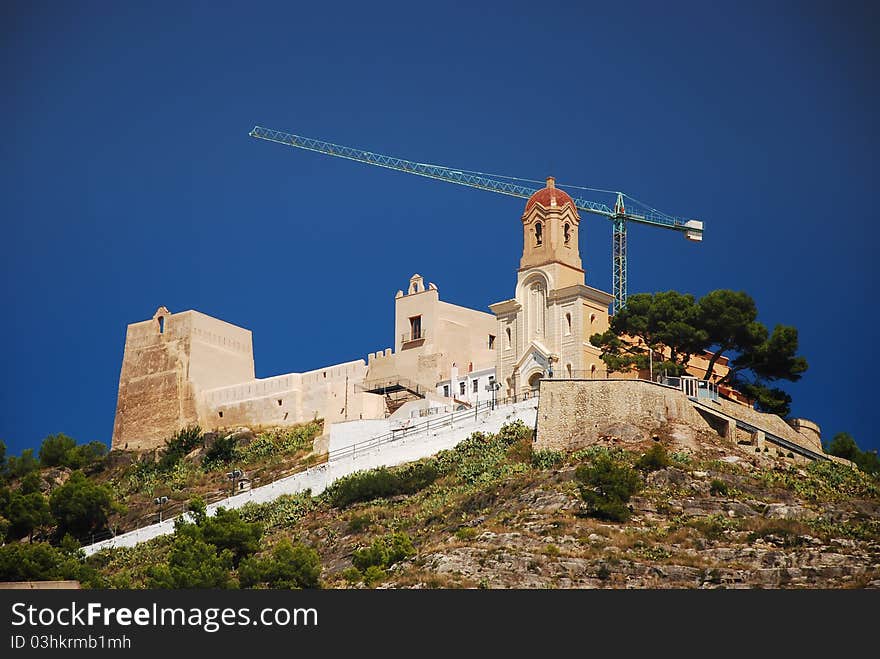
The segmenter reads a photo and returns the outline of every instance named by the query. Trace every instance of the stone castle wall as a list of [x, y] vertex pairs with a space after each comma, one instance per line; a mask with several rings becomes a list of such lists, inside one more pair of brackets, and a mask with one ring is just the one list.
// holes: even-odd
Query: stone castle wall
[[[576, 450], [597, 443], [604, 437], [621, 436], [636, 439], [649, 437], [651, 433], [669, 424], [684, 424], [695, 430], [714, 431], [734, 442], [755, 445], [762, 450], [766, 446], [762, 432], [755, 436], [718, 417], [698, 411], [684, 393], [676, 389], [646, 380], [542, 380], [535, 449]], [[721, 399], [716, 403], [707, 403], [721, 414], [737, 419], [818, 453], [822, 453], [819, 427], [805, 419], [794, 422], [800, 432], [776, 415], [759, 412], [741, 404]], [[772, 446], [767, 449], [780, 457], [789, 457], [787, 451]]]
[[251, 331], [194, 311], [172, 314], [162, 306], [150, 320], [128, 325], [120, 377], [112, 449], [144, 451], [160, 447], [181, 428], [196, 423], [206, 429], [240, 426], [291, 425], [322, 417], [327, 423], [343, 420], [384, 417], [385, 407], [383, 397], [361, 392], [356, 386], [363, 381], [367, 367], [363, 359], [304, 373], [293, 373], [262, 379], [255, 378]]

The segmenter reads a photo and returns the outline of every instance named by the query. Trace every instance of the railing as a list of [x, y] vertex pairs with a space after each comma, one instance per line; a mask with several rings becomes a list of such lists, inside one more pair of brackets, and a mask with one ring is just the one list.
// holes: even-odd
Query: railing
[[691, 377], [665, 377], [660, 380], [660, 383], [673, 387], [682, 391], [690, 398], [694, 398], [700, 400], [718, 400], [718, 389], [716, 384], [708, 381]]
[[547, 374], [547, 379], [605, 379], [604, 371], [600, 376], [599, 370], [584, 370], [574, 369], [570, 371], [565, 369], [558, 371], [554, 370], [552, 378]]
[[764, 429], [730, 415], [724, 413], [716, 409], [701, 402], [693, 401], [695, 405], [710, 412], [711, 414], [722, 417], [729, 423], [734, 423], [736, 427], [751, 433], [762, 432], [766, 441], [782, 447], [792, 452], [814, 460], [832, 460], [826, 454], [813, 451], [792, 441], [778, 436]]
[[426, 331], [422, 330], [423, 331], [415, 332], [405, 333], [401, 335], [401, 343], [404, 344], [413, 342], [418, 341], [422, 341], [426, 339]]
[[[408, 425], [331, 452], [326, 453], [326, 460], [312, 464], [301, 464], [291, 470], [277, 474], [270, 480], [264, 482], [254, 478], [252, 489], [267, 486], [313, 467], [349, 457], [354, 458], [358, 454], [406, 438], [410, 438], [434, 429], [453, 427], [455, 423], [462, 423], [470, 419], [477, 419], [480, 411], [492, 411], [497, 407], [539, 398], [538, 391], [527, 391], [520, 395], [481, 402], [472, 408], [454, 412], [444, 416], [436, 416], [418, 424]], [[136, 526], [122, 530], [118, 527], [85, 535], [77, 538], [81, 544], [92, 544], [159, 523], [158, 511], [138, 518]], [[171, 521], [188, 510], [188, 501], [181, 501], [161, 510], [163, 521]], [[208, 505], [234, 496], [228, 491], [217, 491], [203, 497]]]
[[356, 389], [366, 392], [373, 393], [391, 393], [405, 389], [419, 396], [424, 396], [429, 389], [420, 384], [405, 378], [394, 377], [394, 378], [365, 381], [356, 385]]
[[353, 458], [360, 452], [369, 451], [379, 446], [406, 438], [410, 438], [429, 431], [449, 427], [453, 427], [456, 422], [462, 423], [470, 419], [477, 420], [481, 411], [491, 411], [498, 407], [531, 399], [538, 399], [538, 391], [529, 391], [519, 395], [495, 400], [482, 401], [467, 409], [457, 411], [444, 415], [436, 415], [418, 423], [408, 424], [411, 419], [407, 419], [407, 424], [383, 434], [328, 453], [328, 463], [340, 459], [349, 457]]

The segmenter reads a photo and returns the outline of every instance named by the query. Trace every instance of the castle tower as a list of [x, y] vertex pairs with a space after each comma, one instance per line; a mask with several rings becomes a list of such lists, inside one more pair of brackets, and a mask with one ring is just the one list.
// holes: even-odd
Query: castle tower
[[191, 310], [173, 314], [164, 306], [158, 308], [150, 320], [130, 324], [127, 328], [112, 441], [112, 449], [144, 450], [159, 446], [182, 427], [200, 421], [199, 393], [204, 390], [254, 380], [254, 368], [251, 331]]
[[503, 395], [518, 395], [537, 387], [540, 379], [546, 377], [605, 377], [604, 365], [599, 358], [599, 351], [588, 343], [589, 336], [608, 328], [608, 308], [613, 296], [585, 285], [585, 274], [579, 252], [579, 216], [573, 200], [567, 193], [556, 187], [554, 178], [549, 177], [545, 188], [536, 192], [528, 199], [522, 216], [523, 246], [514, 298], [489, 306], [497, 318], [501, 347], [496, 361], [497, 381], [501, 383]]

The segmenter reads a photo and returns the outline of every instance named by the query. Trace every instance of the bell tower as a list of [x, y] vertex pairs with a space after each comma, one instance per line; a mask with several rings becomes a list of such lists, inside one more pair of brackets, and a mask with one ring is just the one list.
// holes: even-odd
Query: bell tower
[[605, 377], [604, 367], [598, 350], [588, 342], [590, 334], [604, 331], [608, 326], [608, 306], [612, 299], [609, 294], [585, 285], [585, 274], [579, 252], [579, 216], [573, 199], [564, 191], [557, 188], [553, 177], [548, 177], [546, 187], [535, 192], [528, 200], [522, 215], [523, 249], [517, 276], [515, 297], [489, 306], [498, 319], [498, 335], [502, 337], [502, 347], [497, 356], [495, 380], [505, 386], [504, 395], [521, 395], [538, 389], [541, 378]]
[[579, 252], [578, 234], [580, 218], [571, 197], [562, 190], [555, 187], [555, 178], [548, 177], [546, 187], [532, 195], [528, 201], [521, 219], [523, 228], [523, 249], [519, 271], [521, 272], [535, 268], [552, 268], [557, 276], [553, 278], [558, 285], [584, 284], [584, 273]]

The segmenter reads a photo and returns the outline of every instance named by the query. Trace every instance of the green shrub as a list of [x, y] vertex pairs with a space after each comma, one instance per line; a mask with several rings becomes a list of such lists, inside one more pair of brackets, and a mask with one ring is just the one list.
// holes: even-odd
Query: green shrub
[[363, 576], [361, 572], [356, 568], [352, 566], [347, 568], [342, 571], [341, 576], [347, 581], [351, 583], [357, 583], [363, 580]]
[[717, 540], [724, 536], [725, 531], [736, 528], [737, 522], [734, 521], [720, 514], [700, 518], [692, 519], [687, 522], [687, 526], [696, 529], [708, 540]]
[[632, 495], [641, 489], [641, 481], [637, 473], [627, 465], [618, 463], [609, 456], [600, 454], [591, 463], [582, 465], [575, 471], [575, 477], [579, 484], [579, 491], [591, 515], [600, 519], [622, 522], [630, 518], [631, 512], [627, 505]]
[[6, 465], [6, 472], [10, 478], [20, 478], [32, 472], [39, 470], [39, 463], [33, 454], [33, 449], [28, 448], [23, 450], [20, 456], [11, 456], [7, 458]]
[[43, 441], [39, 450], [39, 459], [42, 467], [53, 467], [62, 466], [67, 464], [67, 456], [76, 446], [76, 441], [72, 438], [61, 433], [47, 436]]
[[234, 565], [238, 565], [243, 558], [259, 551], [263, 528], [259, 522], [248, 522], [242, 519], [240, 513], [236, 510], [227, 510], [221, 507], [216, 510], [215, 516], [204, 518], [200, 525], [202, 536], [206, 542], [215, 546], [219, 551], [228, 550], [232, 553]]
[[237, 439], [233, 433], [224, 437], [217, 437], [209, 449], [206, 451], [203, 464], [206, 469], [211, 469], [215, 467], [226, 465], [234, 459], [236, 454]]
[[880, 498], [880, 483], [874, 478], [860, 470], [829, 461], [816, 461], [809, 464], [805, 470], [806, 476], [799, 470], [792, 468], [786, 471], [770, 470], [763, 472], [759, 477], [765, 487], [782, 487], [793, 491], [805, 498], [815, 501], [838, 501], [850, 498]]
[[362, 574], [363, 581], [369, 586], [371, 586], [380, 581], [386, 577], [386, 573], [384, 569], [375, 565], [371, 565]]
[[78, 543], [66, 539], [63, 548], [56, 548], [44, 542], [34, 543], [11, 543], [0, 547], [0, 581], [35, 581], [58, 580], [76, 580], [85, 585], [97, 587], [101, 586], [100, 578], [94, 569], [84, 563]]
[[314, 508], [316, 504], [311, 495], [310, 489], [306, 491], [290, 495], [283, 495], [272, 501], [261, 504], [249, 503], [239, 509], [242, 519], [252, 522], [261, 522], [266, 529], [279, 527], [283, 528], [295, 526], [304, 515]]
[[87, 444], [77, 445], [75, 440], [63, 434], [48, 435], [42, 442], [39, 452], [40, 465], [44, 467], [53, 467], [64, 466], [76, 469], [82, 469], [102, 459], [107, 454], [107, 446], [101, 442], [94, 441]]
[[168, 589], [213, 588], [234, 588], [235, 583], [231, 575], [233, 564], [232, 551], [224, 550], [218, 553], [216, 546], [206, 542], [191, 524], [184, 524], [177, 527], [171, 551], [167, 562], [151, 567], [147, 572], [147, 586], [151, 588]]
[[562, 463], [565, 457], [562, 452], [548, 449], [547, 450], [535, 451], [532, 457], [532, 462], [533, 466], [539, 469], [550, 469]]
[[292, 544], [288, 539], [284, 539], [273, 549], [270, 557], [253, 557], [243, 561], [239, 570], [239, 576], [242, 587], [251, 587], [264, 584], [267, 588], [284, 589], [318, 588], [321, 569], [320, 557], [314, 549], [300, 543]]
[[637, 469], [647, 472], [653, 472], [668, 467], [671, 463], [670, 459], [664, 446], [660, 443], [655, 443], [650, 449], [639, 458], [635, 465]]
[[497, 434], [473, 433], [451, 450], [442, 451], [433, 459], [440, 475], [453, 475], [470, 485], [478, 483], [486, 483], [505, 478], [517, 473], [522, 473], [530, 468], [529, 464], [518, 461], [520, 450], [516, 449], [509, 452], [510, 447], [523, 439], [531, 436], [531, 430], [520, 421], [503, 426]]
[[246, 464], [274, 455], [280, 455], [294, 453], [304, 450], [310, 450], [315, 437], [321, 433], [323, 428], [323, 421], [314, 421], [307, 424], [292, 427], [278, 428], [261, 433], [246, 447], [238, 447], [235, 452], [235, 458]]
[[371, 546], [357, 550], [352, 554], [352, 562], [355, 567], [365, 574], [369, 567], [374, 566], [385, 569], [410, 556], [415, 555], [416, 551], [408, 535], [404, 533], [396, 533], [374, 540]]
[[411, 494], [425, 488], [436, 480], [438, 474], [435, 464], [431, 460], [410, 464], [393, 470], [383, 467], [367, 471], [357, 472], [337, 480], [325, 490], [324, 496], [333, 506], [344, 508], [354, 503], [403, 494]]
[[470, 540], [474, 538], [478, 535], [478, 530], [473, 527], [461, 527], [455, 532], [455, 537], [460, 540]]
[[81, 538], [91, 532], [105, 528], [107, 523], [107, 517], [113, 507], [112, 495], [108, 488], [89, 479], [80, 471], [74, 471], [66, 483], [52, 492], [49, 502], [49, 506], [57, 524], [57, 534], [62, 535], [68, 532]]
[[349, 533], [359, 533], [367, 529], [372, 523], [372, 518], [367, 515], [354, 515], [348, 520], [347, 531]]
[[521, 420], [517, 420], [510, 423], [503, 425], [497, 434], [497, 438], [505, 445], [510, 446], [523, 439], [531, 440], [533, 432], [531, 428], [527, 426]]
[[710, 484], [710, 493], [715, 496], [728, 496], [729, 492], [729, 488], [726, 482], [719, 479], [713, 479]]
[[174, 436], [166, 440], [165, 446], [162, 454], [157, 464], [158, 471], [167, 472], [179, 462], [179, 461], [203, 442], [202, 431], [198, 425], [190, 425], [178, 431]]

